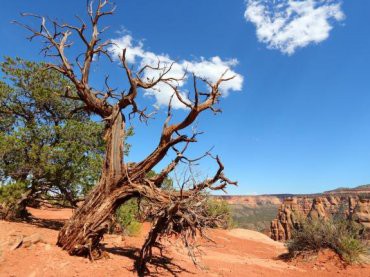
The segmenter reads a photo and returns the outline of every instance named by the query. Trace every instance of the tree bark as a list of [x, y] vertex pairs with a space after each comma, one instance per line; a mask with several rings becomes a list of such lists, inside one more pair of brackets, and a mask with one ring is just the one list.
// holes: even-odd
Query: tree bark
[[136, 263], [136, 267], [139, 276], [144, 276], [144, 274], [149, 272], [146, 266], [147, 263], [150, 262], [150, 258], [152, 257], [152, 249], [156, 242], [158, 238], [161, 231], [163, 230], [166, 220], [164, 217], [160, 217], [155, 221], [151, 230], [141, 249], [139, 258]]
[[99, 250], [99, 243], [103, 236], [108, 230], [110, 217], [121, 203], [132, 197], [133, 195], [128, 186], [116, 190], [109, 194], [105, 193], [104, 189], [108, 184], [101, 181], [90, 194], [83, 206], [77, 209], [70, 220], [64, 225], [59, 234], [58, 237], [57, 245], [61, 247], [71, 255], [87, 256], [94, 257], [93, 251]]
[[133, 196], [133, 191], [129, 183], [123, 183], [118, 186], [119, 181], [122, 176], [123, 164], [123, 156], [124, 122], [121, 113], [118, 111], [111, 115], [107, 123], [105, 135], [106, 145], [106, 150], [102, 173], [100, 180], [93, 190], [92, 190], [82, 206], [77, 209], [69, 221], [64, 225], [59, 234], [57, 244], [72, 255], [78, 255], [94, 257], [94, 251], [99, 251], [99, 243], [103, 235], [108, 229], [110, 216], [117, 208], [122, 203]]

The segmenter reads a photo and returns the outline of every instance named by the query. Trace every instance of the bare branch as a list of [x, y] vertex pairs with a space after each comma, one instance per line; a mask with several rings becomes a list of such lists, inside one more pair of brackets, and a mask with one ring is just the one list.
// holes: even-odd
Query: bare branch
[[[67, 24], [61, 24], [56, 21], [48, 19], [48, 21], [52, 24], [53, 30], [49, 30], [47, 26], [47, 19], [38, 15], [25, 13], [21, 16], [33, 17], [41, 20], [39, 31], [20, 22], [15, 22], [32, 33], [30, 39], [37, 37], [44, 39], [45, 46], [42, 50], [46, 56], [53, 57], [57, 57], [61, 65], [48, 63], [46, 68], [56, 70], [70, 79], [76, 87], [78, 96], [86, 105], [91, 111], [96, 113], [103, 117], [108, 117], [112, 111], [112, 107], [104, 101], [97, 98], [91, 89], [88, 83], [91, 63], [95, 54], [104, 54], [109, 56], [105, 49], [110, 43], [109, 41], [99, 44], [98, 31], [97, 26], [99, 18], [110, 13], [100, 11], [109, 1], [100, 2], [94, 15], [94, 19], [92, 23], [92, 32], [91, 39], [88, 41], [84, 33], [88, 26], [83, 22], [81, 27], [77, 27]], [[81, 40], [86, 46], [86, 51], [84, 54], [84, 61], [82, 66], [79, 62], [79, 55], [76, 59], [76, 63], [81, 71], [81, 79], [79, 79], [73, 69], [72, 65], [69, 61], [64, 50], [72, 45], [68, 40], [73, 31], [77, 32]]]

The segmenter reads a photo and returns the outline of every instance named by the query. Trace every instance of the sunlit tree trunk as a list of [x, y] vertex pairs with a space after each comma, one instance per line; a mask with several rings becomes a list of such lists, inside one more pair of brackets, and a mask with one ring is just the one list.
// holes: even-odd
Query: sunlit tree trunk
[[123, 158], [124, 123], [121, 113], [117, 112], [114, 118], [110, 119], [111, 123], [107, 123], [105, 135], [106, 145], [106, 150], [103, 167], [102, 174], [98, 183], [87, 197], [83, 205], [77, 209], [69, 221], [64, 226], [59, 234], [57, 244], [68, 252], [73, 255], [89, 255], [92, 249], [96, 249], [103, 235], [107, 230], [109, 223], [109, 218], [119, 205], [128, 199], [132, 197], [133, 193], [129, 190], [129, 186], [123, 183], [118, 188], [118, 181], [122, 176]]

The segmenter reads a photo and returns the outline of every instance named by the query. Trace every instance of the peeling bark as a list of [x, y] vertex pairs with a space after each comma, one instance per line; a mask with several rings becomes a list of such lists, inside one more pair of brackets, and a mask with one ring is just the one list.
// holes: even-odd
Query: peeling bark
[[121, 203], [133, 196], [132, 191], [119, 189], [108, 194], [104, 192], [107, 184], [103, 182], [97, 185], [86, 200], [83, 206], [77, 209], [70, 220], [64, 225], [59, 234], [58, 237], [57, 245], [61, 247], [71, 255], [88, 256], [93, 259], [94, 255], [94, 251], [99, 251], [99, 242], [108, 229], [110, 217]]
[[106, 150], [102, 173], [99, 183], [95, 187], [90, 193], [81, 207], [77, 208], [71, 219], [67, 222], [59, 233], [57, 245], [61, 247], [72, 255], [93, 256], [92, 251], [99, 250], [98, 245], [109, 225], [109, 218], [121, 203], [130, 198], [133, 194], [132, 190], [128, 184], [124, 184], [120, 187], [117, 186], [119, 179], [122, 175], [123, 153], [124, 125], [123, 118], [120, 112], [117, 112], [115, 116], [110, 118], [106, 126], [105, 138], [106, 142]]

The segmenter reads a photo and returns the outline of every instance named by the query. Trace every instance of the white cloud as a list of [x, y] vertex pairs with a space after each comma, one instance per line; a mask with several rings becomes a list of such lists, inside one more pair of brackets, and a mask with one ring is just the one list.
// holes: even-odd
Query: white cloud
[[[181, 78], [186, 71], [193, 73], [197, 76], [213, 82], [219, 79], [227, 69], [228, 71], [224, 78], [235, 76], [232, 80], [225, 82], [220, 86], [220, 90], [225, 97], [231, 91], [239, 91], [242, 89], [243, 77], [232, 69], [238, 62], [236, 59], [224, 60], [217, 56], [213, 57], [208, 60], [202, 57], [198, 60], [182, 60], [175, 63], [173, 59], [168, 54], [157, 54], [150, 51], [146, 51], [142, 42], [135, 43], [131, 35], [127, 34], [119, 38], [111, 40], [116, 44], [108, 49], [116, 59], [122, 54], [122, 50], [126, 48], [126, 59], [129, 64], [138, 63], [140, 67], [147, 65], [156, 66], [160, 60], [161, 66], [165, 64], [169, 65], [173, 63], [171, 71], [166, 77]], [[153, 89], [147, 91], [146, 95], [155, 96], [157, 106], [167, 106], [174, 91], [167, 84], [160, 83]], [[177, 97], [173, 97], [172, 101], [172, 105], [174, 109], [185, 108], [185, 106]], [[144, 77], [149, 79], [157, 77], [160, 72], [153, 70], [146, 70]], [[186, 86], [188, 79], [175, 83], [179, 88], [184, 90]], [[186, 95], [183, 91], [181, 94], [183, 100], [188, 101]]]
[[229, 91], [241, 91], [243, 82], [243, 77], [231, 70], [232, 67], [238, 65], [238, 60], [234, 59], [223, 61], [220, 57], [216, 56], [208, 60], [203, 58], [199, 61], [191, 61], [193, 62], [185, 61], [182, 64], [182, 65], [197, 76], [207, 79], [213, 82], [217, 81], [224, 72], [228, 70], [224, 78], [235, 76], [231, 81], [223, 82], [220, 86], [220, 90], [224, 96], [228, 95]]
[[270, 49], [277, 49], [284, 53], [291, 55], [295, 52], [297, 48], [301, 48], [313, 43], [318, 43], [323, 41], [328, 38], [334, 21], [339, 21], [343, 20], [345, 16], [341, 9], [341, 4], [336, 0], [248, 0], [245, 14], [245, 18], [256, 26], [256, 32], [259, 41], [267, 44]]

